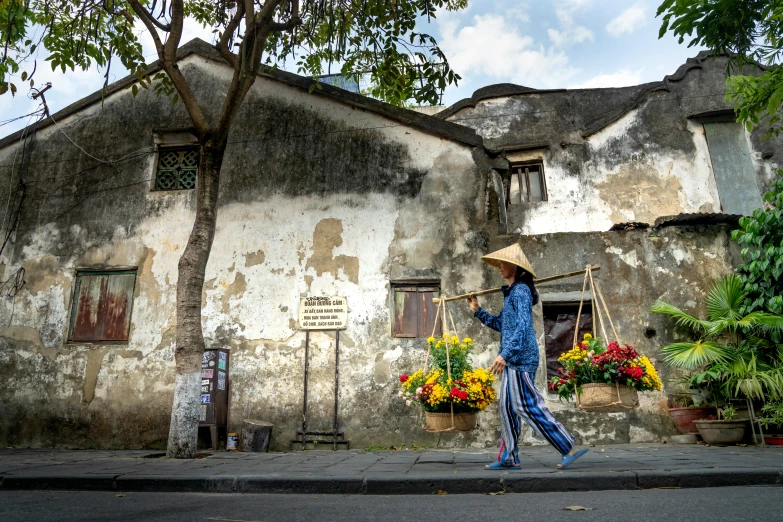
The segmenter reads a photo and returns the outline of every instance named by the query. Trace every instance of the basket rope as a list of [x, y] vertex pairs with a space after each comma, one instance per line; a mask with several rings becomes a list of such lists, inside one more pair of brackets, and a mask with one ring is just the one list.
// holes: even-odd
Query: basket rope
[[[441, 332], [445, 340], [447, 375], [448, 380], [451, 381], [450, 352], [449, 347], [450, 339], [446, 338], [448, 326], [448, 319], [450, 319], [451, 324], [454, 335], [457, 335], [457, 329], [450, 307], [448, 306], [444, 295], [441, 295], [439, 301], [431, 337], [434, 337], [438, 324], [438, 320], [441, 319]], [[454, 406], [452, 401], [450, 404], [450, 414], [451, 426], [445, 429], [429, 430], [425, 427], [425, 431], [434, 432], [439, 432], [452, 431], [456, 429], [454, 419]], [[425, 362], [424, 371], [426, 376], [429, 369], [430, 347], [429, 342]]]
[[[574, 334], [574, 346], [577, 345], [580, 320], [583, 307], [585, 290], [589, 287], [592, 309], [596, 312], [604, 339], [608, 341], [601, 307], [605, 314], [613, 334], [619, 344], [623, 344], [615, 328], [608, 308], [602, 293], [595, 281], [593, 277], [591, 264], [585, 267], [585, 273], [576, 322]], [[632, 409], [635, 405], [628, 405], [624, 404], [621, 397], [619, 383], [615, 381], [615, 388], [617, 400], [614, 402], [597, 406], [587, 406], [583, 405], [580, 397], [578, 382], [575, 387], [576, 400], [578, 408], [587, 410], [594, 409], [600, 409], [617, 406], [628, 409]], [[593, 322], [592, 333], [595, 337], [595, 322]]]

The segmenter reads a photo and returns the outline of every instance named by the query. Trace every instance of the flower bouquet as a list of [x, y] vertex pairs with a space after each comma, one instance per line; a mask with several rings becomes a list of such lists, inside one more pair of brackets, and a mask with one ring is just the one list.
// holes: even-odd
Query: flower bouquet
[[405, 374], [400, 376], [401, 389], [398, 394], [408, 407], [422, 408], [425, 414], [426, 429], [430, 431], [443, 431], [451, 428], [460, 431], [472, 430], [476, 425], [476, 413], [484, 410], [496, 399], [496, 393], [492, 384], [496, 378], [485, 368], [473, 368], [470, 360], [473, 344], [471, 338], [465, 338], [460, 342], [458, 337], [445, 334], [439, 338], [431, 337], [427, 339], [431, 360], [428, 368], [421, 368], [409, 375]]
[[640, 354], [630, 345], [621, 346], [616, 342], [609, 343], [605, 349], [599, 339], [585, 333], [584, 339], [571, 350], [561, 355], [558, 360], [562, 366], [558, 376], [552, 378], [549, 384], [550, 389], [559, 395], [561, 399], [567, 400], [576, 394], [578, 408], [607, 413], [624, 411], [638, 405], [637, 391], [662, 391], [662, 383], [654, 366], [646, 356]]

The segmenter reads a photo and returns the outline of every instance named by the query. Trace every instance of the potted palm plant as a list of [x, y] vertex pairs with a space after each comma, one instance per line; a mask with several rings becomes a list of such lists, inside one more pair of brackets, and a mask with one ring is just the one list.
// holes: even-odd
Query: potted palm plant
[[[783, 397], [783, 363], [775, 346], [769, 339], [783, 330], [783, 316], [758, 311], [743, 315], [740, 311], [746, 298], [740, 278], [734, 274], [717, 281], [707, 294], [706, 301], [707, 319], [699, 319], [668, 303], [658, 301], [650, 311], [667, 315], [675, 319], [678, 325], [689, 328], [696, 340], [674, 343], [660, 349], [665, 356], [664, 362], [675, 368], [693, 372], [714, 386], [718, 393], [713, 396], [713, 403], [718, 403], [723, 399], [745, 399], [752, 414], [752, 400], [765, 402]], [[702, 419], [690, 414], [694, 427], [698, 427], [697, 422], [715, 414], [714, 408], [711, 412], [701, 411]], [[679, 429], [683, 422], [676, 417], [681, 414], [681, 410], [673, 407], [670, 411]], [[732, 408], [730, 412], [734, 417], [737, 411]]]

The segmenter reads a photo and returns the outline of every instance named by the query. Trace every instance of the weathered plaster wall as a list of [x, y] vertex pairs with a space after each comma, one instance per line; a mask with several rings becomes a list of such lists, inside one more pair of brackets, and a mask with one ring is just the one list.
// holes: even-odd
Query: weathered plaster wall
[[[432, 445], [436, 437], [423, 438], [414, 417], [395, 401], [397, 376], [424, 359], [423, 343], [390, 338], [390, 280], [426, 276], [442, 279], [444, 288], [474, 287], [480, 272], [460, 269], [467, 259], [475, 260], [485, 248], [485, 178], [490, 164], [481, 150], [266, 79], [259, 79], [240, 113], [225, 159], [217, 231], [204, 289], [203, 323], [207, 346], [232, 348], [231, 411], [232, 430], [245, 418], [263, 418], [275, 423], [275, 448], [285, 447], [301, 421], [304, 334], [295, 328], [300, 295], [347, 295], [350, 324], [341, 337], [341, 420], [350, 438], [358, 445], [416, 440]], [[165, 443], [174, 381], [175, 288], [178, 260], [191, 228], [195, 201], [192, 192], [152, 192], [155, 162], [153, 132], [188, 127], [183, 108], [144, 91], [135, 99], [125, 90], [39, 131], [28, 148], [22, 174], [28, 188], [17, 233], [3, 254], [4, 278], [24, 266], [26, 285], [13, 300], [5, 298], [0, 309], [0, 420], [0, 442], [13, 445], [101, 447], [160, 447]], [[133, 267], [138, 270], [129, 342], [125, 344], [97, 345], [66, 343], [76, 269]], [[334, 334], [316, 333], [311, 336], [310, 426], [325, 429], [331, 424]], [[180, 64], [208, 108], [217, 111], [211, 99], [224, 89], [226, 68], [195, 55]], [[15, 187], [20, 144], [0, 149], [0, 182]], [[474, 444], [492, 443], [496, 435], [484, 431], [471, 436]], [[79, 144], [100, 163], [73, 146], [68, 138]], [[477, 355], [479, 362], [489, 361], [490, 351]]]
[[[445, 119], [471, 127], [484, 137], [487, 148], [502, 151], [510, 161], [543, 160], [549, 201], [510, 205], [508, 211], [508, 232], [531, 234], [562, 232], [607, 231], [613, 224], [628, 222], [654, 223], [658, 217], [683, 213], [722, 212], [700, 114], [723, 112], [730, 122], [732, 105], [725, 101], [726, 58], [713, 59], [700, 55], [662, 82], [618, 89], [601, 89], [537, 91], [515, 86], [492, 86], [477, 91], [472, 100], [464, 100], [442, 113]], [[747, 136], [750, 155], [756, 171], [758, 190], [762, 194], [767, 190], [783, 150], [783, 143], [778, 137], [764, 142], [761, 138], [766, 130], [762, 127]], [[749, 74], [759, 73], [755, 68]]]
[[[549, 395], [548, 405], [582, 442], [655, 442], [675, 431], [667, 412], [665, 393], [672, 390], [675, 372], [661, 362], [660, 348], [676, 340], [686, 339], [688, 332], [678, 328], [667, 317], [650, 313], [649, 309], [656, 300], [665, 300], [691, 313], [703, 316], [703, 298], [714, 281], [732, 271], [740, 256], [736, 246], [730, 239], [730, 229], [720, 225], [692, 227], [667, 227], [656, 229], [594, 233], [547, 234], [523, 237], [499, 236], [493, 240], [490, 248], [498, 248], [517, 239], [540, 277], [582, 269], [586, 264], [600, 264], [601, 270], [595, 273], [595, 279], [604, 296], [621, 340], [634, 346], [654, 362], [664, 382], [664, 393], [650, 392], [640, 394], [640, 407], [629, 413], [611, 414], [587, 413], [576, 409], [573, 403], [561, 403], [555, 395]], [[539, 289], [543, 306], [563, 295], [581, 292], [583, 281], [581, 277], [541, 285]], [[543, 318], [539, 312], [536, 327], [542, 352], [540, 367], [545, 369], [543, 327]], [[536, 375], [538, 384], [543, 390], [545, 370]], [[490, 300], [490, 308], [496, 310], [502, 303], [495, 297]], [[482, 332], [481, 340], [494, 339], [494, 335]]]
[[[455, 294], [497, 285], [497, 276], [477, 259], [482, 254], [516, 240], [518, 236], [500, 236], [486, 176], [492, 165], [482, 150], [267, 79], [258, 80], [240, 114], [226, 155], [215, 244], [207, 271], [203, 305], [204, 331], [208, 347], [231, 347], [231, 430], [245, 418], [261, 418], [275, 423], [274, 448], [285, 448], [301, 422], [304, 334], [295, 330], [299, 296], [328, 294], [348, 296], [350, 325], [341, 336], [341, 425], [354, 445], [493, 446], [498, 438], [496, 412], [481, 414], [482, 429], [468, 434], [424, 434], [414, 413], [395, 399], [398, 375], [422, 364], [426, 350], [423, 342], [390, 337], [390, 280], [439, 279], [446, 293]], [[24, 266], [26, 285], [13, 299], [2, 297], [0, 315], [0, 445], [103, 447], [161, 447], [166, 441], [173, 388], [174, 298], [178, 260], [192, 225], [195, 201], [192, 192], [151, 192], [156, 161], [152, 133], [189, 126], [182, 106], [143, 92], [135, 99], [125, 90], [37, 132], [24, 156], [18, 143], [0, 150], [0, 186], [15, 187], [19, 163], [27, 188], [18, 231], [0, 258], [4, 280]], [[712, 280], [729, 270], [733, 260], [724, 229], [666, 229], [654, 231], [536, 235], [521, 239], [540, 276], [578, 269], [589, 261], [604, 266], [600, 276], [612, 310], [621, 309], [623, 335], [650, 356], [677, 333], [645, 311], [659, 296], [691, 309]], [[561, 129], [566, 145], [548, 148], [547, 177], [556, 180], [558, 167], [569, 193], [524, 217], [523, 227], [545, 230], [604, 230], [613, 217], [634, 214], [652, 191], [650, 160], [639, 154], [636, 167], [628, 163], [598, 165], [604, 155], [635, 153], [612, 132], [584, 139]], [[77, 268], [135, 267], [138, 271], [129, 343], [115, 346], [66, 343], [75, 273]], [[620, 416], [586, 415], [552, 403], [583, 441], [639, 441], [656, 439], [672, 429], [661, 409], [661, 396], [652, 394], [635, 413]], [[311, 337], [310, 428], [329, 428], [333, 409], [334, 335], [315, 332]], [[194, 55], [181, 63], [214, 118], [225, 80], [223, 66]], [[616, 123], [645, 144], [640, 150], [685, 148], [692, 155], [706, 152], [691, 130], [680, 131], [690, 142], [673, 139], [654, 145], [657, 134], [643, 137], [637, 120], [652, 110], [652, 100]], [[488, 366], [498, 350], [498, 338], [473, 319], [465, 304], [454, 303], [453, 310], [461, 334], [478, 339], [474, 363]], [[689, 179], [683, 166], [672, 167], [664, 185], [692, 207], [710, 195], [704, 172]], [[601, 191], [624, 191], [637, 205], [611, 204], [606, 212], [598, 198]], [[488, 308], [497, 311], [501, 300], [496, 296], [485, 299]], [[569, 282], [546, 291], [567, 291], [579, 282]], [[12, 216], [17, 193], [13, 191], [5, 215]], [[594, 169], [596, 179], [584, 183], [584, 169]], [[94, 159], [74, 147], [69, 138], [82, 146]], [[537, 311], [538, 333], [542, 332], [541, 310]], [[649, 326], [657, 336], [643, 337]], [[598, 114], [601, 107], [585, 104]]]

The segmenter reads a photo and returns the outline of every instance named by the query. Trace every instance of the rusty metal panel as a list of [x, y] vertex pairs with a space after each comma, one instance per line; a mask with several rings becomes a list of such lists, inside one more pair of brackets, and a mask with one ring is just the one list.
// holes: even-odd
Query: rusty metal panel
[[124, 341], [128, 339], [133, 294], [135, 282], [135, 272], [79, 273], [73, 307], [71, 336], [70, 340], [80, 342], [113, 341]]
[[[545, 346], [547, 365], [547, 378], [557, 375], [561, 366], [558, 359], [561, 354], [568, 351], [572, 348], [578, 305], [548, 305], [544, 304], [544, 313]], [[581, 340], [584, 334], [592, 331], [593, 322], [591, 307], [589, 303], [584, 304], [580, 318], [578, 339]]]
[[[419, 307], [418, 312], [418, 337], [428, 337], [432, 334], [437, 312], [437, 305], [431, 300], [440, 296], [439, 288], [427, 287], [418, 288]], [[435, 330], [435, 335], [438, 336], [441, 334], [441, 321], [438, 319], [438, 324]]]
[[393, 332], [394, 337], [398, 337], [413, 338], [417, 337], [418, 325], [418, 308], [417, 289], [414, 287], [399, 287], [394, 289]]

